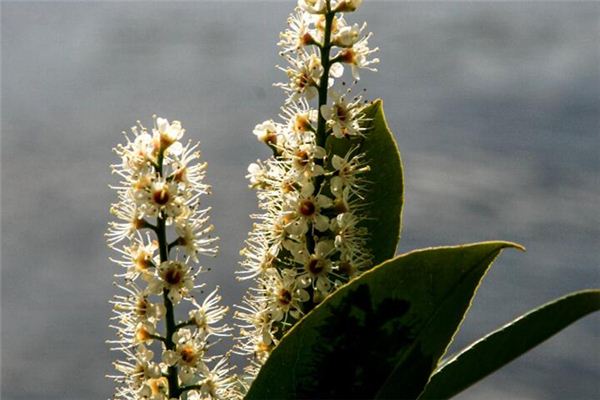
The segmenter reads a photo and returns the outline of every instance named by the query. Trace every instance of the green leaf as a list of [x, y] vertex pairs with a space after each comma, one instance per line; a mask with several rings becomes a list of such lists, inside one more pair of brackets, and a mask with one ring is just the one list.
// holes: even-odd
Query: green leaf
[[354, 140], [340, 139], [330, 136], [326, 143], [326, 147], [329, 151], [342, 157], [353, 147], [358, 146], [356, 153], [364, 153], [366, 161], [371, 170], [363, 175], [369, 183], [365, 197], [369, 204], [365, 209], [366, 221], [361, 225], [367, 228], [370, 235], [367, 246], [373, 252], [373, 265], [378, 265], [394, 256], [397, 248], [401, 230], [403, 199], [404, 200], [402, 163], [397, 143], [387, 124], [384, 113], [382, 100], [376, 100], [365, 108], [363, 112], [367, 119], [364, 129], [364, 139]]
[[246, 399], [347, 398], [416, 398], [421, 392], [460, 324], [469, 306], [480, 281], [501, 250], [508, 247], [522, 248], [516, 244], [505, 242], [487, 242], [462, 246], [425, 249], [399, 256], [376, 267], [341, 287], [295, 325], [283, 338], [259, 373], [247, 395]]
[[587, 290], [570, 294], [546, 304], [526, 314], [479, 340], [450, 359], [436, 370], [420, 399], [447, 399], [460, 392], [549, 338], [572, 323], [590, 313], [600, 310], [600, 290]]

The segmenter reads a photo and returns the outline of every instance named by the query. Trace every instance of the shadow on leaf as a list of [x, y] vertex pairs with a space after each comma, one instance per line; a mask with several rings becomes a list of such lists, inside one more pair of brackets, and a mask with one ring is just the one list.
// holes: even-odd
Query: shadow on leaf
[[317, 329], [321, 338], [316, 346], [317, 359], [311, 360], [311, 373], [297, 378], [297, 393], [300, 398], [342, 398], [347, 399], [372, 398], [400, 360], [397, 355], [402, 353], [401, 349], [409, 346], [415, 341], [406, 317], [410, 308], [410, 303], [400, 299], [386, 299], [374, 309], [369, 287], [363, 283], [347, 296], [344, 302], [330, 309], [331, 314]]

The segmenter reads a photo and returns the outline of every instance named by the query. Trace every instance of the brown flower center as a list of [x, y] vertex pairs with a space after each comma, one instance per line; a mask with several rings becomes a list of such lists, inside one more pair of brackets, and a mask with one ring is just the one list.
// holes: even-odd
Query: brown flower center
[[347, 275], [349, 275], [353, 272], [353, 268], [352, 264], [348, 261], [341, 261], [339, 265], [339, 271]]
[[168, 284], [173, 285], [180, 283], [183, 277], [182, 271], [179, 268], [173, 267], [168, 268], [163, 275], [163, 278]]
[[142, 326], [138, 328], [136, 332], [136, 338], [139, 342], [143, 342], [149, 340], [151, 337], [150, 333]]
[[304, 46], [314, 43], [314, 40], [310, 33], [307, 32], [303, 34], [301, 38], [301, 45]]
[[151, 260], [149, 255], [144, 252], [142, 252], [136, 256], [134, 260], [135, 266], [137, 271], [139, 272], [143, 272], [147, 270], [151, 265]]
[[323, 260], [319, 258], [312, 257], [309, 262], [307, 266], [308, 271], [312, 274], [315, 275], [319, 275], [324, 270], [325, 266], [325, 264]]
[[336, 214], [341, 214], [349, 211], [348, 205], [347, 204], [343, 198], [338, 198], [340, 199], [336, 199], [334, 203], [334, 207], [333, 207]]
[[152, 198], [155, 203], [162, 206], [168, 203], [169, 199], [169, 193], [167, 189], [165, 188], [161, 188], [163, 189], [153, 191], [153, 195]]
[[355, 54], [353, 50], [351, 49], [344, 49], [339, 56], [340, 61], [345, 63], [354, 64], [355, 62]]
[[175, 172], [173, 175], [173, 177], [174, 181], [179, 182], [183, 182], [187, 180], [187, 169], [186, 167], [182, 167], [175, 171]]
[[344, 122], [346, 121], [347, 117], [347, 110], [343, 107], [338, 105], [337, 107], [336, 105], [336, 114], [339, 121]]
[[309, 199], [306, 199], [300, 202], [299, 210], [300, 214], [306, 217], [310, 217], [314, 215], [316, 211], [316, 207], [313, 201]]
[[308, 164], [310, 160], [310, 156], [306, 151], [302, 150], [298, 150], [295, 154], [296, 158], [295, 161], [300, 167], [304, 167]]
[[185, 345], [181, 350], [180, 353], [182, 361], [186, 363], [187, 364], [195, 364], [195, 362], [197, 358], [197, 353], [193, 347], [189, 345]]
[[307, 117], [306, 115], [298, 115], [295, 120], [294, 125], [294, 129], [298, 132], [303, 132], [309, 129], [310, 127], [310, 122]]
[[292, 300], [292, 294], [287, 289], [283, 288], [279, 291], [279, 292], [277, 296], [277, 301], [282, 305], [286, 306], [290, 304]]
[[146, 315], [148, 311], [148, 308], [149, 304], [146, 298], [142, 297], [137, 300], [135, 308], [135, 311], [138, 316], [142, 316], [142, 317]]

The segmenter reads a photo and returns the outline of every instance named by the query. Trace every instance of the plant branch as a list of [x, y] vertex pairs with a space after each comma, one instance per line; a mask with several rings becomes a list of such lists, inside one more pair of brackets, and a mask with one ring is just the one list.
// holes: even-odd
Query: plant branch
[[[163, 291], [163, 300], [166, 312], [165, 319], [166, 331], [164, 343], [167, 350], [174, 350], [175, 344], [171, 338], [176, 331], [175, 326], [174, 306], [168, 295], [169, 291], [165, 288]], [[161, 263], [168, 261], [169, 246], [166, 235], [166, 218], [162, 211], [157, 218], [156, 233], [158, 237], [160, 257]], [[181, 393], [178, 382], [178, 370], [177, 366], [169, 366], [168, 370], [169, 398], [178, 398]], [[157, 172], [162, 178], [163, 172], [164, 149], [160, 148], [157, 165], [158, 165]]]

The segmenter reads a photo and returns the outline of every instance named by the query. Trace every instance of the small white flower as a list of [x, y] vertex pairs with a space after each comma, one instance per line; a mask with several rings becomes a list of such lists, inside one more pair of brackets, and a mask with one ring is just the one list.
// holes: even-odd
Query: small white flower
[[358, 136], [361, 134], [361, 130], [358, 117], [362, 107], [359, 106], [360, 98], [351, 103], [347, 102], [344, 96], [340, 95], [336, 92], [332, 91], [330, 95], [333, 101], [332, 106], [322, 105], [320, 109], [323, 116], [329, 123], [332, 129], [332, 133], [335, 137], [340, 138], [351, 136]]
[[272, 315], [273, 320], [278, 321], [286, 319], [288, 313], [297, 319], [302, 315], [301, 304], [309, 300], [309, 295], [297, 278], [295, 270], [285, 269], [280, 272], [273, 268], [269, 270], [263, 282], [267, 288], [266, 292], [269, 297], [269, 309]]
[[176, 183], [167, 181], [163, 178], [157, 178], [153, 175], [149, 176], [142, 176], [135, 184], [133, 188], [133, 196], [142, 215], [150, 217], [156, 217], [159, 213], [163, 211], [170, 217], [176, 217], [185, 211], [186, 207], [184, 193], [181, 193]]
[[136, 398], [144, 400], [168, 400], [168, 380], [164, 377], [148, 379], [137, 394]]
[[267, 170], [259, 163], [251, 163], [247, 168], [248, 173], [246, 176], [250, 181], [250, 188], [260, 188], [266, 185], [267, 174]]
[[155, 140], [159, 141], [162, 149], [166, 149], [182, 137], [185, 131], [179, 121], [174, 121], [171, 123], [165, 118], [158, 117], [156, 120], [156, 127], [153, 129], [154, 139]]
[[190, 274], [190, 268], [183, 263], [176, 261], [166, 261], [161, 263], [158, 270], [158, 276], [149, 282], [147, 289], [149, 293], [156, 294], [161, 294], [163, 289], [166, 289], [169, 297], [172, 302], [176, 304], [180, 302], [182, 298], [189, 296], [189, 293], [194, 287], [193, 278]]
[[291, 15], [288, 19], [288, 28], [280, 34], [280, 41], [278, 44], [283, 50], [283, 54], [294, 51], [298, 51], [307, 45], [314, 44], [315, 40], [313, 36], [313, 30], [311, 27], [311, 18], [304, 12], [297, 10], [297, 12]]
[[227, 336], [230, 329], [226, 324], [217, 325], [223, 320], [229, 308], [221, 305], [220, 307], [221, 297], [218, 293], [218, 288], [211, 292], [200, 305], [194, 302], [196, 308], [188, 313], [191, 321], [192, 320], [196, 327], [198, 336], [203, 339], [213, 336]]
[[360, 79], [360, 69], [362, 68], [374, 71], [377, 69], [371, 66], [380, 62], [378, 58], [367, 59], [371, 54], [378, 51], [378, 47], [371, 49], [368, 46], [368, 39], [372, 36], [371, 32], [357, 42], [352, 47], [343, 49], [336, 55], [335, 59], [339, 61], [351, 65], [353, 77], [357, 80]]
[[277, 144], [277, 136], [278, 128], [276, 124], [275, 124], [273, 120], [268, 120], [255, 126], [253, 132], [259, 141], [268, 144]]
[[329, 240], [321, 240], [315, 246], [315, 250], [313, 254], [309, 254], [307, 250], [300, 251], [296, 253], [297, 261], [303, 265], [303, 273], [297, 277], [304, 285], [312, 284], [313, 288], [320, 294], [316, 299], [321, 299], [328, 294], [332, 287], [332, 281], [330, 275], [332, 268], [332, 263], [329, 256], [336, 250], [333, 242]]
[[292, 102], [299, 100], [303, 97], [309, 101], [318, 95], [318, 88], [320, 77], [323, 73], [323, 69], [319, 58], [316, 54], [312, 54], [305, 57], [300, 57], [297, 59], [290, 59], [291, 67], [282, 70], [288, 75], [289, 81], [287, 84], [277, 84], [283, 89], [290, 92], [291, 94], [287, 101]]
[[333, 37], [332, 41], [336, 46], [343, 47], [352, 47], [359, 39], [362, 32], [366, 27], [366, 23], [364, 23], [361, 28], [358, 24], [348, 25], [344, 26], [339, 29]]
[[362, 0], [340, 0], [335, 8], [336, 13], [337, 12], [352, 12], [356, 10], [362, 4]]
[[208, 211], [211, 209], [195, 209], [188, 215], [181, 216], [175, 219], [175, 231], [178, 236], [177, 245], [183, 247], [186, 254], [197, 262], [199, 254], [210, 256], [216, 256], [218, 248], [214, 243], [220, 238], [209, 236], [214, 230], [214, 225], [208, 223]]
[[323, 232], [327, 230], [329, 226], [329, 218], [321, 212], [332, 205], [331, 199], [324, 195], [314, 194], [315, 187], [311, 182], [306, 182], [299, 193], [295, 193], [294, 195], [289, 197], [289, 206], [291, 210], [291, 214], [298, 224], [290, 224], [285, 228], [294, 235], [297, 235], [308, 230], [308, 223], [311, 223], [317, 231]]
[[189, 396], [189, 400], [231, 400], [229, 399], [240, 398], [231, 394], [236, 384], [235, 377], [231, 374], [232, 368], [227, 366], [226, 359], [222, 358], [211, 368], [208, 368], [205, 364], [199, 371], [203, 378], [200, 385], [201, 387], [199, 391], [197, 391]]
[[309, 179], [323, 174], [324, 170], [322, 166], [318, 164], [317, 160], [321, 160], [325, 158], [326, 152], [324, 148], [311, 143], [304, 143], [294, 149], [286, 149], [285, 153], [292, 161], [292, 166], [297, 178], [304, 179]]
[[327, 0], [298, 0], [298, 7], [307, 12], [313, 14], [324, 14], [327, 10]]
[[348, 187], [348, 190], [360, 197], [366, 185], [365, 180], [360, 176], [369, 171], [370, 167], [365, 163], [361, 155], [353, 156], [354, 151], [350, 150], [343, 158], [337, 155], [332, 156], [332, 165], [335, 169], [335, 175], [331, 178], [330, 185], [330, 189], [333, 195], [337, 197], [342, 196], [344, 188]]

